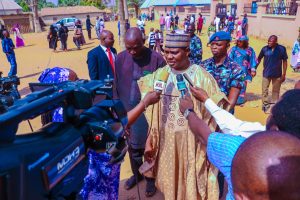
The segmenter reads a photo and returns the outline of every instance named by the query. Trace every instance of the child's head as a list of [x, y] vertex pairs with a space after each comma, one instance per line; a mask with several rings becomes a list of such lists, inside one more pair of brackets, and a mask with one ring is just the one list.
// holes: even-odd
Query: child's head
[[157, 29], [156, 28], [155, 33], [159, 33], [159, 30]]
[[150, 32], [153, 32], [154, 30], [154, 28], [150, 28]]
[[214, 26], [214, 21], [213, 22], [212, 20], [211, 25]]
[[3, 32], [2, 33], [4, 38], [9, 38], [10, 36], [8, 31], [7, 30], [3, 30]]

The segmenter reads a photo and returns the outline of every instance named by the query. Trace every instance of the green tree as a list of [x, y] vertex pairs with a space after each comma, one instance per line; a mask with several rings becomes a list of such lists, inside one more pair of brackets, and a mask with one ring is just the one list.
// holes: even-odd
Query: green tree
[[127, 2], [128, 6], [133, 7], [135, 10], [136, 18], [138, 18], [139, 13], [139, 9], [142, 4], [143, 4], [144, 0], [128, 0]]

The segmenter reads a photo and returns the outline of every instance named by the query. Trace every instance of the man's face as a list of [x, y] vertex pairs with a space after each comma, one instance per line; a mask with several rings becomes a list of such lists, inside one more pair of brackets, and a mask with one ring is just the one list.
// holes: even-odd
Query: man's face
[[142, 55], [144, 49], [144, 45], [143, 41], [133, 40], [125, 40], [125, 46], [127, 51], [131, 54], [133, 58], [140, 58]]
[[277, 41], [276, 37], [272, 37], [270, 38], [269, 38], [268, 42], [268, 46], [272, 48], [276, 46], [277, 45]]
[[219, 57], [227, 55], [227, 49], [229, 46], [229, 42], [227, 41], [212, 41], [210, 45], [211, 51], [213, 55], [214, 56]]
[[183, 66], [183, 64], [187, 62], [189, 53], [189, 49], [175, 48], [165, 48], [165, 52], [164, 53], [166, 61], [170, 67], [176, 70], [180, 70], [183, 69], [188, 66]]
[[114, 43], [114, 38], [113, 34], [109, 34], [111, 33], [107, 34], [104, 40], [104, 43], [106, 47], [113, 47]]

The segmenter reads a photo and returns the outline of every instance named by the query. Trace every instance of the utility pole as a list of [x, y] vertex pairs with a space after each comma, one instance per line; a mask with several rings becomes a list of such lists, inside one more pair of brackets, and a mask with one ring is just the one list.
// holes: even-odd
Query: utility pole
[[42, 32], [41, 27], [39, 22], [38, 9], [38, 0], [32, 0], [32, 9], [34, 21], [34, 25], [35, 33], [37, 33]]

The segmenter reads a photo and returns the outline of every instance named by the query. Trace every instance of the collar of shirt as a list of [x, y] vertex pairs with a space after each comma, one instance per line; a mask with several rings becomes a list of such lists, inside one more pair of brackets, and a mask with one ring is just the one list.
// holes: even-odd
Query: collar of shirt
[[211, 65], [215, 65], [217, 69], [218, 68], [222, 66], [225, 66], [227, 68], [230, 64], [231, 62], [228, 56], [227, 55], [223, 63], [224, 64], [218, 65], [216, 65], [215, 60], [213, 57], [209, 60], [209, 62]]
[[[106, 47], [102, 45], [100, 45], [100, 46], [106, 54], [109, 60], [109, 56], [107, 51], [107, 47]], [[113, 52], [111, 50], [112, 54], [113, 60], [115, 60], [115, 56]]]

